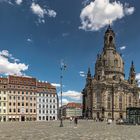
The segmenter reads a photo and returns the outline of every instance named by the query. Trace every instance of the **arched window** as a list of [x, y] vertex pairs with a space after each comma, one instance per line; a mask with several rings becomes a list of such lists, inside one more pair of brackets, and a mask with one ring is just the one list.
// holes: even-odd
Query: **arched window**
[[107, 67], [107, 60], [105, 60], [103, 62], [105, 67], [106, 65]]
[[120, 94], [119, 99], [119, 109], [122, 109], [122, 96]]
[[109, 43], [112, 43], [113, 39], [113, 37], [111, 36], [109, 36]]
[[107, 109], [111, 109], [111, 99], [110, 95], [108, 95], [107, 100]]
[[131, 96], [129, 96], [129, 107], [131, 107]]

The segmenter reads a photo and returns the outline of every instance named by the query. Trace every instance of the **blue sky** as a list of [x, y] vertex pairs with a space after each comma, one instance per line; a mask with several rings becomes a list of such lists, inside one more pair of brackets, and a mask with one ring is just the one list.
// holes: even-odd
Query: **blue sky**
[[84, 74], [86, 74], [89, 66], [91, 69], [92, 75], [94, 75], [94, 66], [97, 53], [101, 52], [103, 47], [103, 36], [109, 22], [112, 22], [112, 27], [116, 34], [116, 46], [118, 51], [122, 53], [125, 64], [125, 68], [126, 80], [128, 77], [130, 64], [133, 59], [135, 65], [137, 76], [140, 80], [139, 54], [140, 30], [139, 26], [140, 24], [140, 13], [139, 9], [140, 1], [136, 0], [122, 0], [116, 3], [112, 0], [97, 0], [93, 1], [87, 0], [0, 0], [0, 71], [1, 75], [15, 74], [20, 75], [26, 75], [35, 77], [40, 80], [58, 84], [60, 83], [60, 61], [62, 60], [67, 64], [67, 68], [64, 73], [63, 84], [64, 97], [63, 98], [64, 102], [73, 101], [80, 101], [79, 94], [85, 86], [85, 79]]

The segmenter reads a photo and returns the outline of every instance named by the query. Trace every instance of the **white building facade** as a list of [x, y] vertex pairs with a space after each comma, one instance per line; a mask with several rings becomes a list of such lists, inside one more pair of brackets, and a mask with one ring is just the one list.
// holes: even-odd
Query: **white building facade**
[[37, 94], [37, 121], [44, 121], [57, 120], [58, 118], [58, 98], [56, 93], [56, 89], [52, 86], [49, 86], [52, 88], [48, 88], [48, 86], [46, 89], [40, 88]]
[[8, 98], [7, 83], [7, 79], [5, 78], [0, 78], [0, 122], [4, 122], [7, 121], [7, 115], [8, 111], [7, 107], [8, 103]]

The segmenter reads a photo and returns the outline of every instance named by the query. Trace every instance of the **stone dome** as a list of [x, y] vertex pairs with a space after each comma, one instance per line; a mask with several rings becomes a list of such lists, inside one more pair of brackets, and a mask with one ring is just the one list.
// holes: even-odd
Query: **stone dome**
[[122, 57], [121, 58], [120, 54], [117, 53], [116, 50], [110, 49], [111, 50], [103, 51], [101, 55], [102, 62], [104, 69], [105, 76], [106, 75], [111, 75], [108, 77], [112, 78], [110, 77], [115, 76], [122, 78], [120, 79], [124, 79], [124, 63]]
[[109, 26], [106, 31], [104, 37], [104, 45], [103, 50], [101, 54], [102, 55], [98, 55], [95, 67], [95, 75], [96, 79], [100, 79], [100, 78], [102, 79], [103, 77], [107, 79], [109, 78], [110, 80], [110, 78], [116, 80], [116, 79], [120, 79], [124, 80], [124, 63], [122, 58], [118, 52], [116, 51], [115, 40], [115, 34], [111, 27]]

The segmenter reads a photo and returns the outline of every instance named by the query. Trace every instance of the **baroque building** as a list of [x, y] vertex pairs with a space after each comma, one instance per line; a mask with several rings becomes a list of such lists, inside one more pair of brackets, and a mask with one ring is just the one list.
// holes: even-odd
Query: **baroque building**
[[136, 76], [135, 69], [133, 61], [132, 62], [130, 69], [129, 77], [127, 81], [125, 78], [124, 67], [124, 62], [120, 54], [117, 52], [115, 42], [115, 34], [111, 27], [109, 25], [105, 33], [104, 38], [104, 46], [102, 52], [102, 53], [97, 55], [97, 59], [95, 65], [95, 72], [94, 76], [91, 75], [90, 68], [88, 70], [85, 87], [82, 92], [83, 96], [83, 116], [86, 117], [95, 119], [95, 118], [99, 119], [103, 119], [112, 118], [112, 119], [125, 118], [126, 116], [126, 108], [129, 107], [138, 107], [140, 106], [139, 102], [139, 98], [140, 88], [139, 88], [136, 80]]

